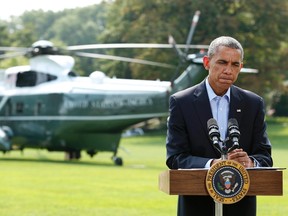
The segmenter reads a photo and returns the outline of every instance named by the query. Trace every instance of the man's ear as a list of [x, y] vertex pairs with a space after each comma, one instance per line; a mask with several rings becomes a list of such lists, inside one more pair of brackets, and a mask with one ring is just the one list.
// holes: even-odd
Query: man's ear
[[210, 60], [209, 60], [208, 56], [204, 56], [203, 59], [203, 65], [206, 70], [209, 70], [209, 64]]

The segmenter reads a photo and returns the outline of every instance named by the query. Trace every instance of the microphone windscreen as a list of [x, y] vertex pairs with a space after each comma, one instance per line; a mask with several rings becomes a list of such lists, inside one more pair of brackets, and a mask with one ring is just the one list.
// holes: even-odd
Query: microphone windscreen
[[238, 127], [238, 123], [236, 119], [234, 118], [232, 118], [228, 120], [228, 128], [232, 127], [230, 126], [234, 126]]
[[217, 126], [218, 127], [217, 121], [213, 118], [211, 118], [207, 121], [207, 125], [208, 129], [212, 126]]

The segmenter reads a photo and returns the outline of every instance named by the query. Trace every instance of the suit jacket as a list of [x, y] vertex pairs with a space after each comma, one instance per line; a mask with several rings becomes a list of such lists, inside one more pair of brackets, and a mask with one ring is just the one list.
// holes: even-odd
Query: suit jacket
[[[220, 158], [221, 154], [214, 148], [208, 134], [207, 121], [213, 117], [206, 87], [205, 80], [198, 85], [176, 93], [170, 97], [170, 108], [169, 106], [170, 115], [168, 119], [168, 127], [166, 144], [167, 156], [166, 164], [170, 169], [189, 168], [204, 168], [209, 159]], [[238, 122], [241, 135], [239, 140], [240, 148], [247, 152], [250, 157], [257, 160], [260, 166], [272, 166], [273, 162], [271, 156], [271, 145], [266, 133], [265, 112], [263, 99], [254, 93], [244, 90], [233, 85], [230, 93], [229, 118], [235, 118]], [[191, 215], [201, 213], [201, 215], [214, 215], [214, 203], [211, 197], [191, 196], [179, 196], [178, 207], [178, 215]], [[248, 196], [235, 204], [223, 205], [223, 215], [256, 215], [256, 197]]]

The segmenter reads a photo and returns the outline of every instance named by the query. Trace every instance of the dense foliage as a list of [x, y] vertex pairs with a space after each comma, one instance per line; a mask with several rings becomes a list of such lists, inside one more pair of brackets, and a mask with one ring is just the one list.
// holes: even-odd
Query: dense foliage
[[[283, 90], [282, 83], [287, 77], [287, 66], [285, 62], [287, 54], [287, 36], [288, 0], [265, 1], [259, 0], [187, 0], [183, 1], [167, 0], [117, 0], [113, 1], [106, 1], [89, 7], [65, 10], [57, 12], [39, 10], [35, 11], [29, 11], [18, 17], [14, 17], [8, 21], [0, 21], [0, 46], [29, 46], [38, 39], [45, 39], [53, 42], [58, 46], [100, 43], [167, 43], [169, 35], [173, 35], [177, 43], [185, 43], [194, 13], [197, 9], [201, 11], [200, 19], [193, 38], [192, 44], [207, 44], [216, 37], [222, 35], [229, 35], [235, 37], [243, 44], [245, 51], [245, 66], [259, 69], [259, 73], [255, 75], [241, 75], [237, 84], [254, 91], [263, 96], [269, 105], [273, 95]], [[175, 69], [166, 69], [144, 65], [107, 60], [81, 58], [76, 58], [76, 65], [75, 70], [82, 75], [87, 75], [96, 70], [101, 70], [110, 76], [145, 79], [156, 79], [169, 80], [175, 74]], [[115, 49], [113, 50], [94, 50], [94, 52], [116, 55], [169, 63], [177, 65], [179, 60], [173, 49]], [[1, 60], [0, 64], [1, 68], [25, 63], [26, 59], [22, 57], [17, 59]], [[189, 50], [193, 53], [199, 50]]]

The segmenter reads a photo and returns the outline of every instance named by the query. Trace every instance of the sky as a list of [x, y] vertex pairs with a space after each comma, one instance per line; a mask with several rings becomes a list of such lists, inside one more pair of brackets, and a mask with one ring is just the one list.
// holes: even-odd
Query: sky
[[8, 20], [10, 16], [18, 16], [22, 14], [26, 11], [36, 10], [41, 9], [45, 11], [51, 10], [55, 12], [60, 11], [65, 9], [69, 9], [79, 7], [83, 7], [92, 5], [101, 2], [101, 0], [57, 0], [59, 1], [51, 0], [8, 0], [4, 2], [6, 3], [1, 4], [0, 11], [0, 19], [4, 20]]

